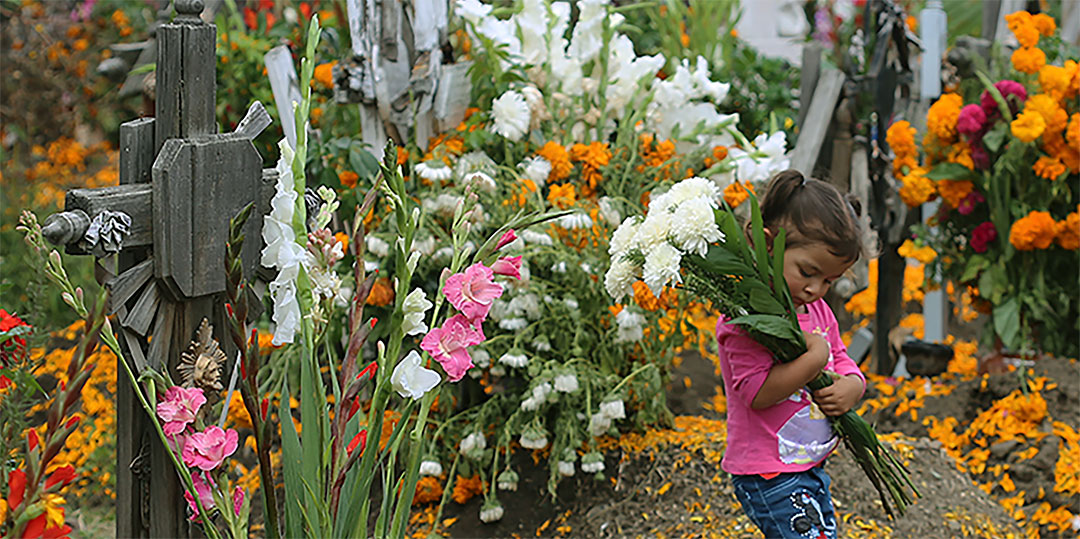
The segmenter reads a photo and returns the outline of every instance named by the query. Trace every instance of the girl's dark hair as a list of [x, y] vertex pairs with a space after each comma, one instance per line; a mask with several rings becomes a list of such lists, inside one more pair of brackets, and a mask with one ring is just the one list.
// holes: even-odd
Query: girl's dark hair
[[861, 219], [861, 204], [855, 196], [841, 194], [832, 184], [804, 176], [799, 170], [790, 169], [778, 173], [771, 181], [761, 205], [763, 225], [774, 232], [783, 227], [786, 232], [786, 246], [791, 247], [813, 243], [823, 243], [833, 255], [849, 261], [855, 261], [867, 250], [864, 244], [865, 229]]

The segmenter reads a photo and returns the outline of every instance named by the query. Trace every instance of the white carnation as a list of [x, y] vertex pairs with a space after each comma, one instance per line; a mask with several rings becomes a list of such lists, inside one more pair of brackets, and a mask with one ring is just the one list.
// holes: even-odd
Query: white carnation
[[522, 175], [527, 179], [534, 182], [539, 187], [544, 186], [552, 168], [550, 163], [547, 159], [537, 156], [525, 158], [517, 167], [522, 170]]
[[[704, 196], [699, 196], [688, 200], [679, 205], [674, 215], [671, 231], [674, 240], [683, 250], [705, 256], [710, 243], [722, 240], [724, 236], [716, 223], [711, 200]], [[711, 181], [705, 180], [709, 185], [713, 185]]]
[[677, 283], [681, 282], [680, 265], [682, 255], [678, 249], [665, 242], [657, 246], [646, 254], [642, 279], [655, 296], [659, 296], [664, 286], [672, 281]]
[[492, 112], [494, 119], [493, 131], [512, 141], [519, 141], [527, 132], [529, 127], [530, 113], [528, 104], [524, 97], [517, 91], [509, 90], [492, 102]]
[[638, 227], [642, 220], [640, 216], [629, 216], [618, 227], [612, 235], [609, 244], [608, 253], [613, 256], [624, 253], [633, 247]]

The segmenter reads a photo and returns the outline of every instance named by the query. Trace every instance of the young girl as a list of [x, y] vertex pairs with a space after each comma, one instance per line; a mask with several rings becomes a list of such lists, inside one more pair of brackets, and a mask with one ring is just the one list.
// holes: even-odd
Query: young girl
[[[745, 332], [721, 317], [717, 329], [720, 362], [728, 403], [728, 443], [721, 467], [732, 474], [736, 495], [746, 513], [767, 538], [836, 538], [837, 528], [824, 461], [840, 442], [825, 416], [844, 414], [862, 397], [866, 380], [847, 354], [834, 315], [823, 299], [832, 282], [845, 273], [862, 254], [862, 233], [857, 200], [850, 202], [830, 184], [805, 177], [795, 169], [779, 173], [771, 182], [761, 206], [766, 239], [770, 243], [782, 227], [786, 232], [784, 273], [809, 350], [791, 362], [778, 364], [766, 348], [752, 340]], [[824, 368], [842, 375], [833, 384], [812, 394], [803, 387]]]

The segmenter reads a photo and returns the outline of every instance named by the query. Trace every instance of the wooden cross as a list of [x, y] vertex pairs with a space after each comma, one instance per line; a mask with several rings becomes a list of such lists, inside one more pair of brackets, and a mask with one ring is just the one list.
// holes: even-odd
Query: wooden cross
[[[146, 367], [174, 374], [179, 356], [204, 318], [210, 319], [228, 356], [233, 358], [232, 341], [226, 338], [222, 294], [225, 288], [224, 258], [229, 219], [250, 202], [258, 202], [247, 224], [243, 260], [248, 276], [257, 270], [262, 216], [267, 213], [276, 178], [273, 169], [261, 170], [262, 159], [251, 142], [271, 121], [257, 101], [234, 133], [217, 134], [215, 121], [216, 27], [201, 20], [202, 0], [175, 0], [176, 18], [158, 29], [155, 116], [122, 123], [120, 134], [120, 186], [96, 189], [75, 189], [67, 192], [64, 213], [50, 216], [42, 230], [52, 242], [65, 244], [69, 253], [104, 255], [119, 250], [116, 274], [97, 261], [98, 277], [111, 292], [109, 312], [118, 315], [123, 350], [140, 374]], [[175, 469], [135, 396], [126, 375], [118, 368], [117, 411], [117, 536], [187, 537], [188, 533], [183, 494]], [[109, 232], [114, 240], [127, 228], [121, 245], [105, 242], [87, 230]]]

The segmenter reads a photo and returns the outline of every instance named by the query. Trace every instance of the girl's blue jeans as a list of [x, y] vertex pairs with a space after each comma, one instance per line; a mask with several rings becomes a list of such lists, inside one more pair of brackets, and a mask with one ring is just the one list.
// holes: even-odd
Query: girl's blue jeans
[[768, 539], [835, 539], [837, 535], [836, 519], [830, 493], [831, 480], [821, 464], [809, 470], [795, 473], [783, 473], [771, 479], [766, 479], [758, 475], [732, 475], [735, 493], [744, 511]]

